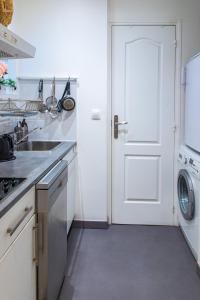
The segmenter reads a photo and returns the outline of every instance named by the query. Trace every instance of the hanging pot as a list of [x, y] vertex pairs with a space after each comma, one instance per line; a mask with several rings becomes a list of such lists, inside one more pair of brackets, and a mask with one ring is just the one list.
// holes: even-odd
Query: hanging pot
[[66, 84], [63, 95], [59, 102], [58, 103], [58, 109], [61, 113], [62, 110], [68, 111], [71, 111], [75, 109], [76, 104], [75, 100], [71, 95], [71, 89], [70, 78], [69, 78]]

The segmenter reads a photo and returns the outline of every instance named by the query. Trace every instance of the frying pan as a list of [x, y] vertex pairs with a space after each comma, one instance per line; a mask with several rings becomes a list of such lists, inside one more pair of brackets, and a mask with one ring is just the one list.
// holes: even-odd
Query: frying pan
[[62, 97], [58, 103], [58, 109], [61, 113], [62, 110], [68, 111], [70, 111], [74, 110], [74, 109], [76, 105], [75, 99], [71, 96], [71, 89], [70, 78], [69, 78], [66, 84], [63, 95]]

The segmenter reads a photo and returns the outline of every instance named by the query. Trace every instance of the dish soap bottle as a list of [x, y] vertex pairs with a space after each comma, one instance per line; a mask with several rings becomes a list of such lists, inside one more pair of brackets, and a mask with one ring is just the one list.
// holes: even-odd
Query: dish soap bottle
[[[28, 126], [25, 119], [24, 118], [21, 124], [22, 129], [23, 133], [23, 137], [26, 137], [24, 136], [28, 135], [28, 130]], [[25, 141], [28, 141], [28, 136], [23, 140]]]
[[15, 138], [16, 143], [17, 142], [23, 138], [23, 131], [21, 125], [22, 124], [17, 123], [16, 127], [14, 128]]

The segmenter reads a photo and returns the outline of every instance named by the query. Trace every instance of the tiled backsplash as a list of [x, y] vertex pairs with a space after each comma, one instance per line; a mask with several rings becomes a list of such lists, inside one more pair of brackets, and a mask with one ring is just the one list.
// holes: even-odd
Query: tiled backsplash
[[[30, 117], [26, 119], [29, 129], [29, 131], [37, 127], [41, 128], [43, 130], [38, 130], [30, 135], [30, 139], [47, 140], [76, 140], [76, 112], [71, 113], [63, 112], [58, 118], [53, 120], [48, 114], [39, 114], [33, 117]], [[19, 121], [22, 121], [23, 117], [16, 117], [8, 118], [2, 117], [0, 120], [0, 135], [13, 132], [15, 127]]]
[[14, 126], [15, 126], [15, 122], [14, 118], [12, 119], [7, 118], [3, 117], [1, 117], [0, 120], [0, 135], [7, 133], [9, 133], [13, 132]]
[[[30, 135], [30, 139], [39, 140], [76, 140], [77, 132], [76, 134], [77, 126], [77, 113], [76, 109], [72, 112], [64, 112], [60, 114], [58, 118], [53, 120], [48, 114], [44, 113], [43, 114], [39, 113], [35, 116], [27, 118], [26, 119], [29, 129], [29, 131], [37, 127], [42, 128], [42, 130], [38, 130]], [[25, 81], [21, 80], [19, 88], [19, 97], [22, 99], [37, 99], [38, 87], [38, 81], [36, 80]], [[22, 121], [23, 117], [0, 117], [0, 134], [8, 133], [14, 131], [14, 128], [17, 124], [17, 122]], [[64, 81], [59, 81], [56, 86], [56, 94], [57, 100], [61, 98], [66, 82]], [[51, 80], [45, 84], [45, 88], [44, 99], [51, 94]], [[74, 98], [77, 99], [77, 85], [75, 81], [71, 85], [71, 92]]]

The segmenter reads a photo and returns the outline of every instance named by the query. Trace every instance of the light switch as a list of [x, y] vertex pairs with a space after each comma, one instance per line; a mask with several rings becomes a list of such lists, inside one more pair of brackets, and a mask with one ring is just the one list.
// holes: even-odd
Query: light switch
[[94, 109], [92, 110], [91, 119], [94, 120], [101, 120], [101, 111], [98, 109]]

